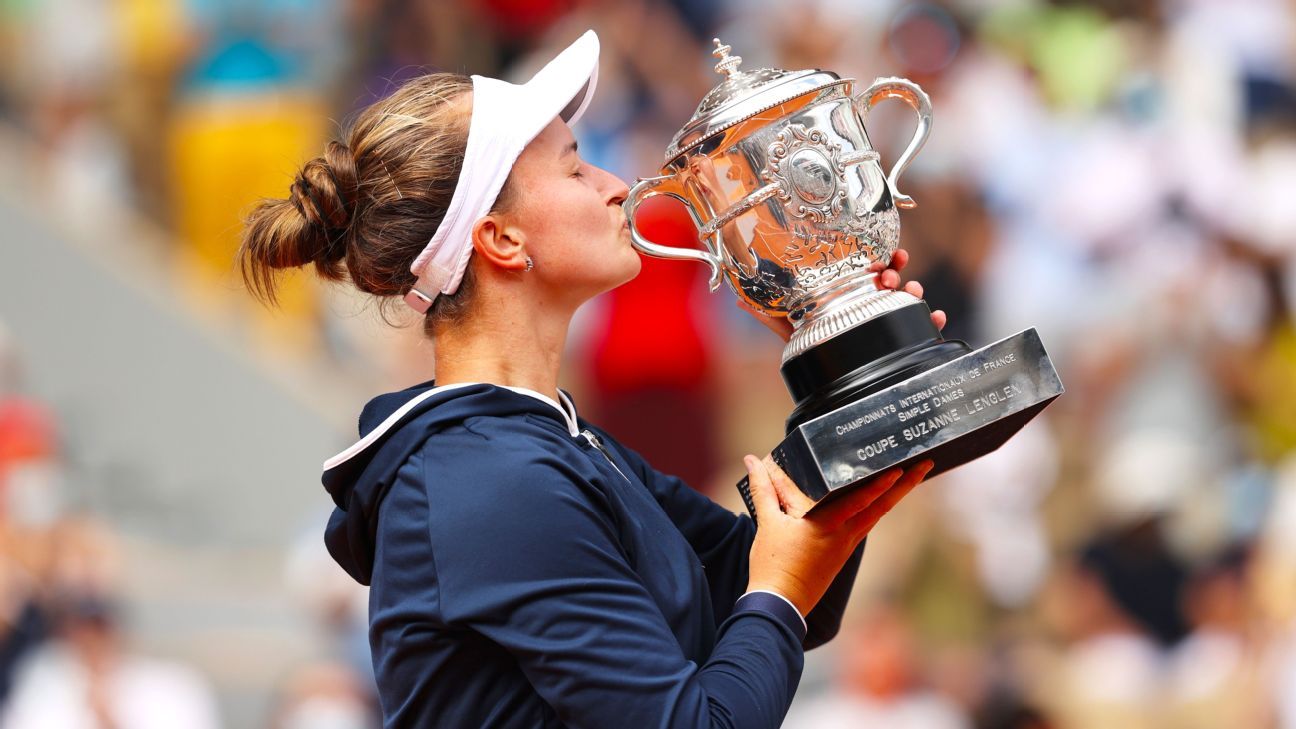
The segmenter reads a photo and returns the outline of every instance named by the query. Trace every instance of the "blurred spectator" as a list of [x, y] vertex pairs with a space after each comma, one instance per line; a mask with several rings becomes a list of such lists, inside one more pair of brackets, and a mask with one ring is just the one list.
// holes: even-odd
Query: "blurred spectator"
[[322, 662], [304, 667], [295, 672], [279, 697], [269, 725], [270, 729], [376, 729], [381, 723], [372, 693], [348, 666], [340, 664]]
[[[342, 570], [329, 554], [316, 527], [302, 533], [290, 549], [285, 567], [285, 581], [291, 593], [299, 602], [320, 632], [328, 655], [350, 669], [368, 693], [370, 702], [376, 701], [377, 696], [368, 635], [368, 589], [360, 585]], [[327, 514], [322, 514], [316, 523], [327, 519]]]
[[117, 606], [105, 597], [91, 593], [69, 594], [60, 597], [57, 615], [58, 639], [30, 658], [22, 667], [9, 704], [0, 715], [0, 727], [7, 729], [134, 729], [186, 727], [194, 729], [213, 729], [219, 726], [213, 696], [205, 681], [186, 667], [133, 655], [123, 647]]
[[990, 600], [1004, 607], [1024, 607], [1030, 603], [1048, 576], [1052, 559], [1041, 508], [1057, 478], [1058, 454], [1046, 419], [1041, 418], [1029, 424], [997, 451], [954, 471], [940, 480], [941, 494], [948, 507], [948, 527], [952, 533], [968, 540], [974, 548], [977, 572], [982, 589]]
[[42, 592], [49, 569], [49, 531], [60, 514], [62, 505], [53, 414], [41, 403], [21, 393], [21, 366], [16, 344], [0, 321], [0, 707], [4, 704], [12, 685], [17, 667], [26, 656], [49, 637], [50, 620]]
[[[50, 632], [50, 620], [45, 607], [35, 596], [30, 577], [10, 555], [6, 554], [0, 561], [0, 707], [6, 705], [18, 667], [26, 656], [48, 639]], [[10, 547], [6, 543], [5, 552]]]
[[1185, 609], [1194, 629], [1172, 652], [1168, 665], [1169, 725], [1181, 729], [1267, 725], [1272, 714], [1265, 699], [1268, 688], [1262, 633], [1253, 622], [1256, 616], [1248, 588], [1249, 553], [1241, 549], [1230, 549], [1203, 564], [1192, 577], [1185, 593]]
[[23, 46], [22, 73], [12, 79], [27, 104], [25, 121], [34, 132], [41, 160], [37, 182], [50, 196], [79, 211], [82, 220], [111, 215], [114, 209], [132, 202], [126, 158], [119, 139], [107, 118], [106, 111], [118, 64], [119, 49], [114, 34], [113, 5], [99, 0], [55, 0], [31, 4]]
[[118, 62], [107, 111], [111, 122], [120, 133], [129, 169], [134, 201], [142, 213], [163, 224], [170, 225], [169, 184], [166, 167], [166, 136], [158, 131], [170, 128], [176, 82], [186, 55], [198, 40], [186, 11], [186, 0], [118, 0], [110, 4]]
[[183, 726], [204, 729], [219, 727], [214, 696], [206, 681], [188, 667], [135, 655], [127, 646], [121, 623], [121, 604], [113, 597], [122, 567], [115, 538], [103, 525], [85, 519], [66, 519], [48, 531], [45, 570], [33, 573], [39, 580], [36, 593], [44, 598], [53, 628], [53, 638], [25, 656], [18, 667], [9, 701], [0, 710], [0, 729], [99, 729], [106, 726], [122, 729]]
[[1164, 646], [1171, 646], [1186, 635], [1186, 626], [1180, 607], [1181, 594], [1186, 578], [1186, 569], [1168, 549], [1155, 521], [1147, 519], [1100, 536], [1085, 548], [1081, 562], [1089, 577], [1103, 583], [1104, 595], [1114, 601], [1125, 614]]
[[959, 729], [971, 726], [970, 721], [952, 701], [923, 687], [919, 664], [919, 645], [910, 625], [901, 612], [891, 606], [878, 606], [855, 624], [844, 627], [835, 647], [841, 661], [834, 691], [794, 706], [784, 726], [790, 729]]
[[1040, 668], [1039, 673], [1027, 677], [1033, 697], [1057, 719], [1060, 726], [1070, 729], [1141, 729], [1155, 727], [1161, 704], [1160, 697], [1162, 654], [1157, 642], [1126, 614], [1109, 593], [1099, 576], [1084, 568], [1073, 566], [1055, 576], [1048, 599], [1051, 618], [1067, 642], [1060, 653]]

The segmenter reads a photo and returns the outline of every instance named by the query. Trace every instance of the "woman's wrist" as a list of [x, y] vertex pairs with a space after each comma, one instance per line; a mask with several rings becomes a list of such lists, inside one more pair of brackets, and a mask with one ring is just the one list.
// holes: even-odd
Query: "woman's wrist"
[[735, 613], [745, 611], [756, 611], [769, 614], [797, 634], [802, 641], [808, 633], [808, 626], [803, 613], [790, 599], [778, 592], [766, 589], [750, 589], [735, 601]]
[[775, 590], [764, 588], [752, 588], [747, 590], [739, 599], [746, 596], [758, 593], [771, 595], [781, 600], [791, 607], [804, 617], [807, 613], [801, 610], [794, 601], [784, 594]]

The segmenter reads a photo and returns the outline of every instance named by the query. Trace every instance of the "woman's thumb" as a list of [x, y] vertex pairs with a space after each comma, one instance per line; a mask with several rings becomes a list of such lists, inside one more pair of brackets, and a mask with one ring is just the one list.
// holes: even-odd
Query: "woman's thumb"
[[748, 472], [748, 487], [750, 491], [753, 506], [758, 516], [758, 521], [761, 516], [768, 515], [781, 511], [781, 507], [778, 495], [766, 466], [761, 460], [751, 455], [746, 455], [743, 460]]

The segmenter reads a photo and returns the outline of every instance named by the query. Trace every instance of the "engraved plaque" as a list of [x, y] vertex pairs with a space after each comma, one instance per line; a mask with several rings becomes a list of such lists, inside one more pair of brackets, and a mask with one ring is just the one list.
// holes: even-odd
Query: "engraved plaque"
[[823, 154], [814, 149], [802, 149], [793, 155], [788, 166], [787, 178], [794, 191], [804, 200], [812, 204], [821, 204], [830, 200], [836, 191], [835, 176]]
[[1064, 390], [1057, 374], [1033, 327], [967, 354], [795, 427], [773, 452], [773, 457], [805, 494], [819, 502], [889, 468], [929, 458], [936, 462], [930, 476], [945, 471], [995, 450]]

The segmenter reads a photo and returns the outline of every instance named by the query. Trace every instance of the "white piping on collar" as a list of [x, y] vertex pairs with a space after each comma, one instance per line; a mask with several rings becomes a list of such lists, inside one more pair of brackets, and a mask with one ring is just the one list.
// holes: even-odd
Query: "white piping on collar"
[[432, 388], [410, 399], [362, 438], [343, 451], [326, 460], [323, 465], [323, 471], [327, 471], [343, 463], [357, 455], [378, 439], [412, 409], [431, 396], [452, 390], [477, 385], [488, 384], [538, 399], [557, 409], [562, 416], [572, 437], [578, 437], [580, 433], [574, 405], [564, 392], [558, 391], [562, 404], [538, 392], [525, 388], [497, 385], [493, 383], [475, 382], [449, 384]]
[[497, 387], [503, 387], [519, 394], [527, 395], [538, 399], [557, 409], [562, 415], [568, 427], [569, 432], [572, 437], [577, 437], [581, 434], [577, 421], [577, 416], [574, 405], [563, 391], [558, 390], [559, 397], [561, 398], [562, 404], [536, 391], [525, 388], [497, 385]]

